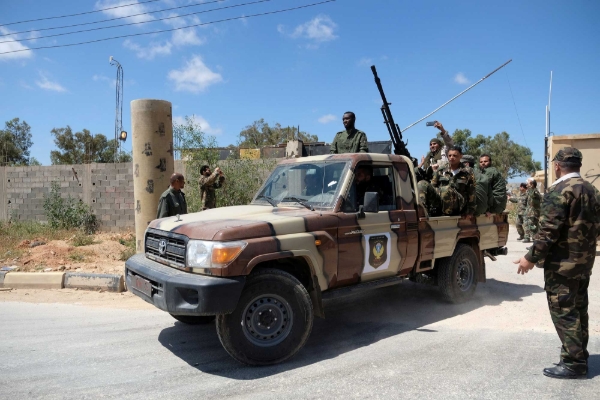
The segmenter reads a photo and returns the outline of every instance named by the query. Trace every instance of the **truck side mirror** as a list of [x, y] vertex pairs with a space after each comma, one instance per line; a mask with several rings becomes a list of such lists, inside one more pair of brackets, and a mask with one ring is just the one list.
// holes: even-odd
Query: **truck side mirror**
[[363, 201], [364, 206], [363, 208], [364, 212], [368, 212], [377, 213], [379, 210], [379, 194], [376, 192], [366, 192], [364, 196], [364, 203]]

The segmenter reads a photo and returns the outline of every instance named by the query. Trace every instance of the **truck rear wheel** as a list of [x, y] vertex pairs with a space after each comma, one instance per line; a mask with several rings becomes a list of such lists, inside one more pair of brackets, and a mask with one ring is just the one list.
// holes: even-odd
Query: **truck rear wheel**
[[445, 300], [454, 303], [461, 303], [470, 299], [475, 292], [478, 280], [477, 271], [478, 259], [472, 247], [463, 243], [459, 243], [456, 248], [452, 256], [441, 260], [441, 264], [438, 268], [438, 284], [441, 292]]
[[291, 357], [301, 349], [310, 335], [313, 323], [313, 312], [312, 303], [305, 287], [292, 275], [282, 270], [266, 269], [249, 276], [234, 313], [217, 316], [216, 325], [217, 333], [224, 348], [236, 360], [249, 365], [267, 365], [279, 363]]
[[198, 316], [182, 315], [178, 315], [170, 314], [171, 316], [180, 322], [190, 325], [198, 325], [211, 323], [215, 318], [215, 316]]

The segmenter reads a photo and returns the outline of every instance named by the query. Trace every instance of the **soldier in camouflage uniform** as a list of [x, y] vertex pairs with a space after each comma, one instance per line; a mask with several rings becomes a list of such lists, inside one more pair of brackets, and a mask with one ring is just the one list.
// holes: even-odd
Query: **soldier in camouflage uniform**
[[510, 197], [507, 199], [513, 203], [517, 203], [517, 209], [516, 228], [519, 235], [518, 240], [523, 240], [525, 233], [523, 226], [524, 222], [524, 218], [527, 206], [527, 197], [526, 193], [527, 189], [527, 183], [521, 183], [519, 188], [520, 192], [519, 196], [516, 198]]
[[225, 177], [219, 167], [215, 168], [215, 171], [211, 173], [211, 171], [208, 165], [201, 166], [199, 184], [202, 210], [210, 209], [216, 207], [216, 196], [215, 189], [221, 188], [225, 180]]
[[159, 202], [157, 210], [157, 219], [178, 215], [187, 214], [187, 205], [185, 195], [181, 190], [185, 185], [185, 179], [181, 173], [174, 173], [170, 178], [170, 187], [163, 193], [159, 199]]
[[531, 178], [528, 179], [526, 196], [527, 196], [523, 227], [524, 229], [524, 238], [523, 243], [531, 243], [531, 240], [538, 230], [541, 202], [542, 197], [537, 188], [537, 182]]
[[454, 145], [453, 139], [450, 135], [444, 128], [442, 124], [437, 121], [435, 121], [434, 127], [439, 129], [443, 141], [437, 137], [430, 140], [430, 150], [427, 154], [421, 158], [421, 163], [419, 166], [419, 176], [428, 181], [431, 181], [435, 169], [446, 166], [447, 164], [448, 149]]
[[476, 208], [476, 195], [475, 180], [473, 171], [470, 167], [462, 165], [460, 161], [462, 157], [462, 150], [459, 146], [454, 146], [449, 149], [448, 153], [449, 163], [446, 167], [440, 168], [434, 173], [431, 183], [423, 180], [418, 183], [419, 198], [421, 203], [428, 209], [430, 216], [449, 215], [462, 215], [469, 218], [475, 214]]
[[475, 179], [476, 197], [476, 207], [475, 214], [476, 216], [484, 214], [488, 216], [490, 215], [489, 211], [492, 206], [492, 190], [491, 183], [487, 175], [474, 168], [475, 162], [475, 158], [470, 155], [463, 155], [460, 162], [473, 169]]
[[480, 156], [479, 163], [480, 171], [486, 174], [489, 178], [492, 189], [492, 194], [491, 205], [489, 211], [495, 214], [501, 214], [505, 210], [507, 202], [506, 185], [506, 181], [500, 172], [496, 168], [491, 166], [492, 162], [491, 154], [483, 154]]
[[553, 160], [557, 179], [547, 191], [543, 199], [539, 231], [529, 252], [514, 264], [519, 264], [518, 273], [525, 274], [536, 264], [542, 264], [544, 269], [545, 288], [551, 317], [562, 344], [561, 361], [554, 367], [544, 369], [543, 374], [549, 377], [567, 379], [585, 379], [587, 375], [589, 354], [587, 348], [589, 336], [588, 327], [588, 288], [596, 253], [596, 243], [600, 233], [600, 207], [598, 191], [579, 174], [583, 155], [575, 148], [567, 147], [558, 151]]
[[330, 154], [355, 153], [367, 153], [368, 151], [367, 137], [365, 133], [355, 128], [355, 114], [352, 112], [346, 112], [343, 116], [343, 123], [345, 130], [338, 132], [335, 136], [330, 148]]

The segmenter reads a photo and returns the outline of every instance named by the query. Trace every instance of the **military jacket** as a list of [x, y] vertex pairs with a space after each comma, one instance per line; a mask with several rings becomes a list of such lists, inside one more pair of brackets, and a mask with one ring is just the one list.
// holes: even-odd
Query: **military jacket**
[[527, 201], [526, 208], [524, 216], [528, 217], [532, 217], [539, 218], [540, 214], [541, 201], [542, 197], [537, 188], [531, 188], [526, 191]]
[[368, 151], [367, 137], [365, 133], [356, 129], [354, 129], [349, 133], [345, 130], [338, 132], [335, 136], [330, 148], [330, 154], [355, 153], [361, 153], [359, 152], [367, 153]]
[[557, 183], [550, 187], [543, 198], [541, 208], [541, 215], [538, 234], [534, 237], [534, 242], [530, 251], [525, 257], [529, 261], [535, 263], [544, 262], [544, 269], [553, 271], [569, 278], [584, 279], [591, 275], [596, 253], [596, 242], [600, 233], [600, 205], [598, 201], [598, 192], [590, 183], [578, 176]]
[[488, 176], [484, 174], [479, 171], [474, 169], [473, 172], [474, 172], [476, 191], [476, 210], [475, 215], [480, 215], [484, 214], [490, 210], [493, 206], [493, 201], [491, 183]]
[[216, 207], [216, 196], [215, 189], [221, 188], [224, 181], [225, 177], [218, 174], [215, 170], [209, 177], [201, 176], [199, 180], [199, 184], [201, 204], [201, 209], [204, 210], [214, 208]]
[[527, 202], [528, 197], [526, 193], [527, 192], [520, 194], [516, 198], [512, 197], [511, 196], [510, 201], [514, 203], [517, 203], [517, 215], [525, 216], [525, 210], [526, 212]]
[[175, 191], [170, 187], [160, 196], [157, 212], [157, 219], [162, 218], [178, 215], [187, 214], [187, 203], [185, 198], [185, 194], [181, 191]]
[[506, 186], [506, 182], [502, 175], [495, 167], [489, 167], [482, 171], [484, 173], [489, 177], [492, 191], [492, 199], [491, 206], [489, 211], [496, 214], [500, 214], [505, 210], [507, 202]]
[[476, 209], [476, 194], [475, 181], [473, 169], [462, 164], [457, 174], [453, 175], [450, 166], [442, 167], [435, 172], [431, 181], [431, 185], [436, 188], [447, 186], [454, 188], [465, 200], [465, 208], [459, 212], [466, 214], [475, 215]]

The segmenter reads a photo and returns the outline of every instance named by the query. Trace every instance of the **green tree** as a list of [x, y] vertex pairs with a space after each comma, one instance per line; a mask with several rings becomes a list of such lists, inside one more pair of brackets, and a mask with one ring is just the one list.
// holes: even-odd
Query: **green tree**
[[255, 121], [240, 132], [240, 147], [251, 148], [257, 148], [272, 145], [276, 145], [289, 140], [303, 140], [305, 143], [318, 141], [318, 136], [302, 131], [298, 132], [298, 128], [292, 127], [283, 127], [278, 122], [272, 127], [262, 119]]
[[29, 165], [29, 158], [30, 152], [29, 150], [33, 143], [32, 140], [31, 127], [24, 121], [20, 122], [20, 118], [15, 118], [5, 123], [5, 129], [0, 130], [0, 165]]
[[481, 154], [487, 153], [492, 156], [492, 165], [498, 169], [505, 179], [532, 174], [541, 169], [541, 162], [533, 160], [531, 149], [511, 141], [508, 133], [503, 131], [493, 136], [484, 136], [480, 134], [474, 137], [469, 129], [457, 129], [452, 136], [455, 144], [461, 147], [464, 154], [472, 155], [478, 160]]
[[[111, 163], [115, 161], [114, 155], [118, 148], [118, 142], [114, 139], [109, 140], [102, 134], [92, 135], [89, 130], [84, 129], [80, 132], [73, 132], [70, 126], [63, 128], [54, 128], [51, 132], [55, 137], [54, 142], [59, 150], [53, 150], [50, 154], [51, 161], [53, 165], [61, 165], [99, 163]], [[132, 158], [130, 154], [123, 152], [119, 152], [116, 162], [130, 162]]]

